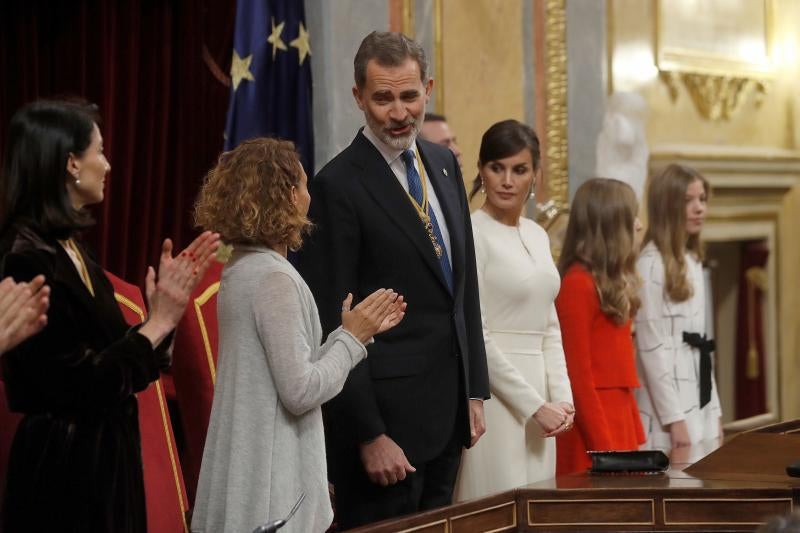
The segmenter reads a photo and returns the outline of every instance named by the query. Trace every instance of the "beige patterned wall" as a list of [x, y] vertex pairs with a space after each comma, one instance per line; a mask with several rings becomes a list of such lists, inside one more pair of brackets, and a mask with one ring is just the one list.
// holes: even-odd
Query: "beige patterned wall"
[[468, 10], [460, 1], [444, 0], [442, 7], [442, 49], [444, 88], [444, 113], [457, 134], [463, 154], [465, 180], [469, 187], [475, 175], [481, 134], [493, 123], [506, 118], [524, 119], [526, 99], [534, 96], [524, 94], [522, 64], [523, 66], [522, 29], [523, 2], [519, 0], [470, 0]]

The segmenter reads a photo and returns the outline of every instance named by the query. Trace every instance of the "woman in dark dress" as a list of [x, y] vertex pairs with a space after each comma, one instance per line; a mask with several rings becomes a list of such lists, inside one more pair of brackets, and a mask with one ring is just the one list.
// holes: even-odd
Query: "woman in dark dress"
[[102, 201], [105, 176], [111, 168], [102, 152], [102, 138], [92, 108], [60, 102], [36, 102], [17, 111], [10, 123], [3, 175], [0, 179], [1, 273], [23, 283], [43, 274], [51, 290], [47, 325], [37, 334], [2, 356], [2, 373], [10, 409], [24, 414], [12, 444], [3, 519], [6, 532], [41, 531], [130, 533], [147, 531], [136, 393], [146, 388], [170, 362], [166, 347], [192, 292], [218, 245], [218, 235], [206, 232], [173, 259], [171, 240], [164, 241], [158, 274], [150, 267], [145, 281], [150, 318], [138, 328], [128, 328], [116, 303], [111, 284], [74, 237], [92, 223], [84, 206]]

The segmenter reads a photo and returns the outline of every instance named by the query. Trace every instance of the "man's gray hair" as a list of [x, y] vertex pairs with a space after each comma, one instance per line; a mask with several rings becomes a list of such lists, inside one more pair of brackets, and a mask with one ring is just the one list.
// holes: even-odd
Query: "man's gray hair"
[[369, 61], [374, 59], [378, 64], [384, 67], [396, 67], [401, 65], [410, 58], [416, 61], [419, 66], [421, 82], [426, 83], [428, 65], [424, 50], [420, 44], [399, 32], [382, 32], [374, 31], [363, 39], [354, 59], [354, 73], [356, 86], [360, 89], [366, 85], [366, 72]]

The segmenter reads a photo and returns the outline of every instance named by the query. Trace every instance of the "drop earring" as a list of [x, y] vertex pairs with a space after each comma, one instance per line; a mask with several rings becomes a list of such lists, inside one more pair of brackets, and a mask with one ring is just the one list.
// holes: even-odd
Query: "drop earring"
[[78, 173], [74, 174], [73, 175], [75, 182], [74, 182], [76, 186], [79, 186], [80, 184], [80, 179]]
[[480, 193], [484, 195], [486, 194], [486, 191], [484, 183], [482, 179], [481, 178], [481, 182]]

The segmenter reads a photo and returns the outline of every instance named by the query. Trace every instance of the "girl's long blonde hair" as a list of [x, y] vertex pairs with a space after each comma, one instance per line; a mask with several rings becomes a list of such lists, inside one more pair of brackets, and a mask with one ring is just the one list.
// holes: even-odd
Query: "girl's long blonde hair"
[[635, 244], [634, 227], [638, 206], [634, 191], [629, 185], [616, 179], [592, 178], [579, 187], [572, 202], [566, 235], [559, 261], [559, 270], [562, 277], [575, 262], [583, 264], [592, 275], [599, 295], [601, 310], [617, 324], [624, 324], [634, 315], [640, 304], [638, 293], [640, 282], [636, 269], [637, 250]]
[[648, 228], [645, 235], [643, 245], [653, 241], [663, 260], [665, 275], [665, 294], [675, 302], [685, 301], [693, 295], [693, 288], [687, 276], [686, 251], [692, 253], [701, 262], [704, 257], [704, 250], [699, 235], [689, 235], [686, 230], [686, 195], [689, 185], [698, 179], [703, 185], [707, 199], [710, 194], [710, 187], [708, 182], [699, 172], [688, 166], [677, 164], [671, 164], [652, 177], [648, 187]]

